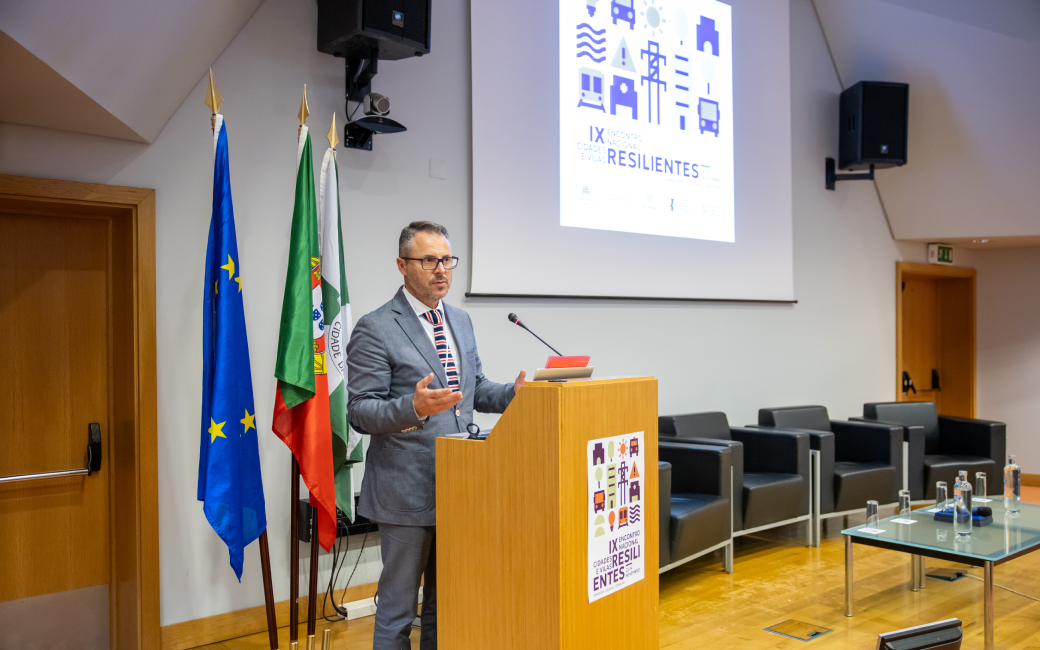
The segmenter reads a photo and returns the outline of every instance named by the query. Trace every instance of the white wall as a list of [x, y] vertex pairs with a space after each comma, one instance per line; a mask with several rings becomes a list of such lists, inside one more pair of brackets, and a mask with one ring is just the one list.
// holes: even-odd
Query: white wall
[[[348, 277], [355, 314], [364, 314], [388, 300], [400, 284], [393, 262], [398, 231], [409, 219], [426, 218], [447, 224], [462, 260], [449, 300], [471, 312], [488, 376], [511, 381], [520, 367], [539, 368], [547, 353], [541, 344], [505, 321], [514, 310], [549, 342], [593, 355], [599, 374], [654, 374], [660, 381], [660, 413], [722, 409], [736, 425], [754, 422], [758, 407], [802, 403], [826, 404], [837, 419], [859, 414], [863, 402], [894, 398], [894, 262], [902, 258], [889, 233], [873, 185], [843, 182], [834, 193], [823, 189], [823, 158], [836, 152], [838, 82], [809, 0], [791, 0], [793, 189], [796, 305], [584, 301], [464, 300], [468, 274], [470, 193], [469, 6], [465, 0], [439, 0], [434, 11], [432, 55], [381, 65], [374, 87], [392, 98], [395, 117], [408, 126], [408, 133], [378, 137], [372, 153], [340, 151]], [[161, 585], [163, 626], [262, 603], [256, 546], [249, 548], [243, 585], [236, 584], [223, 546], [208, 525], [195, 498], [199, 428], [202, 272], [210, 211], [212, 150], [208, 111], [203, 105], [205, 81], [201, 80], [152, 146], [0, 123], [0, 173], [151, 187], [157, 190], [157, 241]], [[267, 0], [213, 65], [229, 130], [232, 176], [269, 519], [275, 588], [280, 599], [287, 598], [289, 451], [269, 432], [274, 383], [272, 376], [292, 205], [297, 110], [303, 82], [308, 84], [317, 165], [332, 110], [342, 119], [343, 70], [340, 61], [315, 52], [316, 5], [308, 1]], [[374, 581], [380, 568], [375, 553], [363, 561], [355, 582]], [[429, 159], [445, 160], [446, 180], [429, 178]], [[605, 278], [624, 269], [595, 269]], [[675, 260], [673, 273], [684, 273], [683, 260]]]
[[901, 82], [910, 85], [908, 161], [904, 167], [877, 171], [877, 183], [897, 238], [938, 241], [954, 238], [1040, 236], [1038, 213], [1040, 186], [1033, 182], [1040, 160], [1040, 131], [1029, 125], [1040, 97], [1040, 77], [1035, 73], [1040, 57], [1040, 5], [1034, 0], [1002, 0], [998, 5], [958, 0], [814, 0], [843, 80], [848, 87], [862, 80]]
[[977, 274], [977, 373], [978, 388], [977, 409], [979, 417], [1004, 421], [1008, 426], [1008, 452], [1017, 454], [1019, 464], [1026, 473], [1040, 474], [1040, 435], [1035, 424], [1040, 408], [1040, 275], [1040, 248], [975, 250]]

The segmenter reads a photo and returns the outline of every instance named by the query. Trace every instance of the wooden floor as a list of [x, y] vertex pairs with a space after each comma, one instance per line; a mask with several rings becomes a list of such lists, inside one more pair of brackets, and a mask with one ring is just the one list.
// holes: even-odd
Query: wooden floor
[[[820, 549], [804, 547], [805, 531], [801, 524], [737, 539], [734, 575], [723, 573], [720, 553], [666, 572], [660, 579], [660, 647], [672, 650], [763, 650], [770, 649], [793, 650], [811, 646], [812, 650], [874, 649], [879, 633], [954, 617], [964, 622], [964, 650], [983, 649], [982, 581], [966, 578], [950, 583], [928, 578], [925, 591], [909, 591], [910, 569], [908, 555], [861, 546], [855, 548], [855, 617], [843, 616], [844, 562], [841, 519], [829, 520]], [[995, 588], [996, 647], [1007, 650], [1040, 649], [1040, 602]], [[995, 568], [996, 584], [1040, 598], [1040, 551]], [[373, 616], [331, 625], [319, 619], [317, 646], [324, 627], [332, 627], [334, 650], [366, 650], [372, 647]], [[764, 631], [763, 629], [791, 619], [828, 628], [834, 631], [806, 643]], [[262, 650], [268, 647], [265, 633], [201, 647], [216, 650]], [[1024, 488], [1024, 499], [1040, 504], [1040, 488]], [[927, 569], [965, 566], [929, 559]], [[280, 648], [288, 648], [288, 627], [280, 629]], [[418, 629], [412, 635], [412, 648], [418, 649]], [[305, 625], [300, 628], [301, 649], [305, 647]], [[852, 517], [849, 526], [863, 522]], [[981, 568], [970, 571], [981, 578]]]

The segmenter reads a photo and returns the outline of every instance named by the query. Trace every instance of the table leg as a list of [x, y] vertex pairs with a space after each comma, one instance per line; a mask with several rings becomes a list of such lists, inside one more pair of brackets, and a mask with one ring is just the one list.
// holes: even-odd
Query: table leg
[[845, 616], [849, 617], [853, 617], [853, 542], [851, 536], [845, 535]]
[[914, 554], [910, 554], [911, 576], [910, 590], [914, 592], [918, 591], [919, 577], [918, 573], [920, 569], [919, 556]]
[[918, 585], [918, 589], [922, 590], [926, 588], [926, 568], [925, 563], [926, 557], [920, 554], [918, 557], [919, 568], [918, 566], [918, 576], [919, 580]]
[[724, 569], [727, 574], [733, 574], [734, 550], [734, 543], [732, 537], [729, 543], [724, 550]]
[[984, 593], [984, 626], [985, 650], [992, 650], [994, 647], [994, 612], [993, 595], [994, 565], [992, 561], [985, 561], [985, 568]]
[[819, 547], [822, 540], [822, 520], [820, 510], [820, 494], [821, 484], [820, 451], [816, 450], [810, 450], [812, 473], [812, 501], [811, 509], [813, 514], [811, 524], [815, 534], [815, 546]]

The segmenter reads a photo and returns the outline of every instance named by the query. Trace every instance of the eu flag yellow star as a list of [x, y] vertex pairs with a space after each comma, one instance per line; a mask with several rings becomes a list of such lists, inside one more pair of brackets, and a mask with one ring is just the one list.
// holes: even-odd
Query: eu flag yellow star
[[222, 269], [228, 270], [229, 274], [229, 281], [234, 275], [235, 269], [235, 265], [230, 255], [228, 255], [228, 263], [220, 267]]
[[225, 434], [221, 431], [222, 427], [226, 422], [216, 423], [211, 417], [211, 427], [207, 430], [211, 435], [211, 444], [215, 441], [216, 437], [226, 438]]
[[255, 414], [249, 414], [247, 409], [245, 409], [245, 417], [240, 421], [244, 426], [244, 431], [243, 433], [247, 432], [251, 428], [256, 429], [254, 422], [255, 418]]
[[235, 278], [235, 280], [238, 284], [238, 291], [241, 292], [242, 290], [241, 280], [241, 276], [239, 274], [239, 276]]

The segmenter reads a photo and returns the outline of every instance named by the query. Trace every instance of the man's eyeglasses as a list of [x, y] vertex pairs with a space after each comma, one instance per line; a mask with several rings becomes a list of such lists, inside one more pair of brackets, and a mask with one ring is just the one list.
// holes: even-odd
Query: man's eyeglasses
[[460, 258], [453, 256], [447, 256], [443, 258], [430, 257], [418, 258], [403, 257], [402, 259], [416, 261], [420, 261], [423, 269], [432, 271], [437, 269], [438, 265], [442, 264], [446, 270], [452, 270], [456, 268]]

